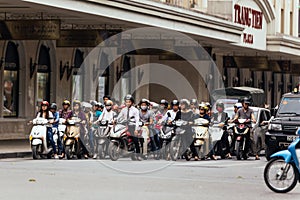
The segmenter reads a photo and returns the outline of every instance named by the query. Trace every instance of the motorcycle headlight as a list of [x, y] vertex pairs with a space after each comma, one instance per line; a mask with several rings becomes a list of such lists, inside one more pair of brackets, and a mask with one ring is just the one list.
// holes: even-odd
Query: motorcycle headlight
[[270, 123], [268, 128], [269, 130], [280, 131], [282, 130], [282, 125], [280, 124], [274, 124]]

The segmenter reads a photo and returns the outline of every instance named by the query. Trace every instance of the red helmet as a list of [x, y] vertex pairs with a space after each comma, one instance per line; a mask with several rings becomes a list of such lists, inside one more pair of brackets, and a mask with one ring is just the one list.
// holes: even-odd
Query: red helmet
[[45, 105], [49, 107], [49, 102], [47, 101], [42, 101], [41, 104], [41, 106]]

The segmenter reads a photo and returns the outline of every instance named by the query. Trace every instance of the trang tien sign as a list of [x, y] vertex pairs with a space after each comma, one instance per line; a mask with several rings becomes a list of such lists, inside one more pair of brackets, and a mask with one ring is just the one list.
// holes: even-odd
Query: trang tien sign
[[234, 23], [240, 24], [246, 26], [247, 28], [244, 33], [243, 36], [242, 41], [244, 44], [248, 44], [253, 45], [254, 43], [254, 35], [253, 31], [248, 31], [251, 30], [259, 30], [259, 31], [263, 29], [263, 13], [260, 11], [253, 8], [244, 6], [235, 3], [233, 13], [233, 17]]

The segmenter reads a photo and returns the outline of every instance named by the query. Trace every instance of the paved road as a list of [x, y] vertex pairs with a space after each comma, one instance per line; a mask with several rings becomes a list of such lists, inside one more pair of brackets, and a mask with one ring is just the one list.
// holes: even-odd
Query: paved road
[[144, 161], [130, 161], [126, 158], [116, 162], [108, 160], [101, 161], [91, 160], [32, 160], [29, 158], [21, 159], [4, 159], [0, 160], [0, 200], [53, 199], [68, 199], [77, 200], [102, 199], [106, 200], [113, 199], [161, 199], [165, 200], [170, 199], [196, 199], [214, 200], [219, 199], [242, 200], [252, 200], [256, 199], [273, 200], [279, 199], [284, 200], [292, 199], [294, 200], [300, 198], [300, 186], [288, 194], [276, 194], [270, 191], [265, 185], [262, 177], [263, 169], [266, 163], [264, 160], [256, 161], [252, 160], [244, 161], [228, 160], [188, 162], [184, 161], [178, 161], [174, 162], [150, 160]]

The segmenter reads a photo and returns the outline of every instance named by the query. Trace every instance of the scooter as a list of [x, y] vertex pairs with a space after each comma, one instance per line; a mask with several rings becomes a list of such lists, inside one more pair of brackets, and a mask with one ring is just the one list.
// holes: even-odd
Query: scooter
[[[183, 155], [193, 141], [193, 136], [191, 127], [191, 123], [188, 122], [183, 120], [178, 120], [174, 122], [176, 127], [175, 131], [175, 135], [172, 139], [170, 145], [170, 156], [173, 161], [176, 161], [182, 155]], [[191, 130], [191, 132], [188, 132], [188, 130]]]
[[112, 124], [107, 121], [103, 120], [104, 121], [101, 121], [97, 124], [98, 126], [97, 130], [94, 131], [94, 137], [96, 149], [95, 153], [96, 152], [100, 159], [104, 159], [106, 157], [108, 149], [109, 143], [109, 131], [112, 126]]
[[236, 124], [233, 131], [234, 135], [234, 140], [235, 142], [234, 149], [237, 160], [241, 160], [242, 157], [245, 160], [247, 160], [248, 156], [247, 157], [248, 149], [245, 147], [248, 146], [247, 143], [247, 134], [250, 134], [250, 129], [249, 125], [248, 125], [250, 121], [246, 119], [237, 119]]
[[289, 146], [287, 150], [280, 151], [271, 155], [271, 159], [267, 164], [264, 170], [264, 180], [267, 186], [273, 191], [279, 193], [286, 193], [292, 190], [297, 184], [297, 182], [300, 182], [300, 168], [299, 164], [300, 158], [300, 128], [298, 128], [296, 132], [297, 137]]
[[66, 123], [66, 131], [64, 137], [64, 146], [67, 159], [72, 159], [75, 154], [79, 160], [80, 159], [82, 154], [79, 140], [80, 138], [80, 124], [81, 120], [77, 117], [72, 117], [72, 118], [67, 120]]
[[[192, 126], [193, 134], [194, 132], [193, 139], [194, 146], [195, 148], [197, 153], [201, 159], [204, 159], [205, 157], [209, 152], [209, 135], [208, 131], [209, 121], [205, 119], [201, 118], [199, 118], [194, 121], [194, 125]], [[187, 161], [191, 160], [192, 156], [192, 152], [190, 148], [188, 148], [185, 153], [184, 156]]]
[[[37, 118], [32, 121], [33, 126], [29, 137], [32, 153], [33, 160], [34, 159], [38, 159], [38, 157], [41, 157], [46, 156], [49, 158], [51, 158], [52, 149], [51, 147], [47, 148], [47, 142], [45, 145], [44, 142], [46, 140], [47, 134], [47, 128], [52, 126], [47, 119], [43, 118]], [[47, 152], [46, 154], [43, 152]]]
[[112, 126], [109, 133], [110, 142], [108, 148], [108, 154], [111, 160], [113, 161], [117, 161], [120, 157], [120, 156], [124, 156], [132, 154], [133, 155], [135, 147], [130, 133], [128, 130], [128, 121], [126, 120], [121, 120]]
[[159, 152], [160, 156], [160, 158], [168, 160], [170, 159], [170, 145], [169, 145], [172, 140], [172, 139], [175, 135], [175, 122], [173, 122], [169, 124], [166, 124], [162, 127], [161, 127], [159, 136], [161, 145]]

